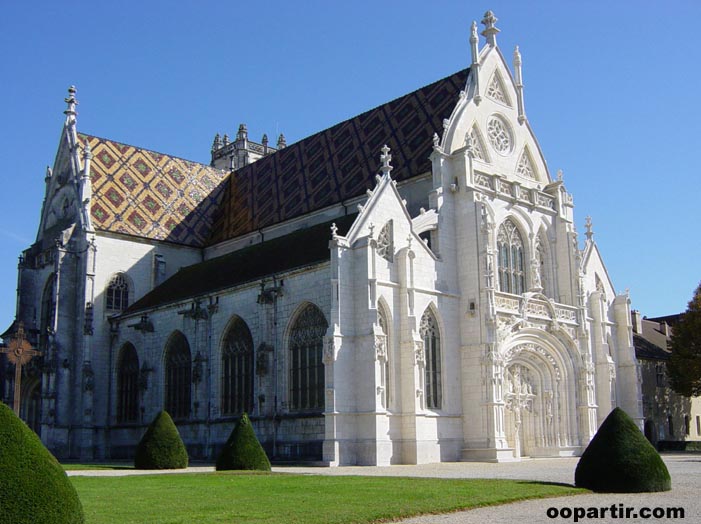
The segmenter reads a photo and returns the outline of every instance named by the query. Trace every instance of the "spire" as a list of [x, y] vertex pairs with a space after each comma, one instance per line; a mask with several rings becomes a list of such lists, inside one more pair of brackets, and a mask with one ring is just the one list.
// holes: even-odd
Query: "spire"
[[592, 227], [592, 221], [591, 216], [587, 216], [585, 220], [585, 222], [586, 236], [587, 240], [592, 240], [592, 238], [594, 233]]
[[247, 136], [248, 132], [247, 131], [247, 127], [245, 123], [241, 123], [239, 127], [237, 135], [237, 140], [247, 140]]
[[281, 149], [286, 147], [286, 140], [284, 134], [281, 133], [278, 138], [277, 143], [277, 149]]
[[66, 122], [75, 122], [75, 118], [77, 114], [76, 109], [77, 101], [75, 95], [77, 91], [74, 85], [68, 88], [68, 97], [63, 100], [67, 103], [67, 109], [63, 112], [67, 117]]
[[522, 60], [518, 45], [515, 48], [513, 58], [513, 63], [515, 74], [515, 84], [517, 96], [518, 114], [518, 121], [521, 125], [526, 121], [523, 94], [522, 69]]
[[262, 138], [262, 142], [264, 153], [265, 154], [269, 153], [268, 152], [268, 146], [269, 142], [267, 134], [263, 134]]
[[229, 144], [230, 143], [230, 139], [227, 133], [226, 132], [223, 136], [222, 142], [222, 146], [225, 146]]
[[386, 144], [381, 148], [382, 154], [380, 158], [382, 163], [381, 170], [384, 175], [389, 175], [393, 168], [390, 164], [392, 157], [389, 153], [390, 149]]
[[495, 16], [493, 12], [490, 10], [485, 13], [483, 20], [481, 22], [485, 27], [481, 34], [487, 39], [487, 44], [493, 47], [496, 47], [496, 36], [500, 31], [495, 25], [498, 19]]

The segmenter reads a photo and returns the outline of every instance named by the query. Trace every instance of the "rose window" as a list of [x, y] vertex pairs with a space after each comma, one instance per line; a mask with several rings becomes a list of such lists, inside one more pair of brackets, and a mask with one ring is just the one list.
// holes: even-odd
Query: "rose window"
[[487, 126], [487, 134], [491, 144], [497, 152], [504, 155], [510, 153], [512, 146], [512, 141], [510, 132], [506, 123], [500, 118], [495, 116], [489, 119]]

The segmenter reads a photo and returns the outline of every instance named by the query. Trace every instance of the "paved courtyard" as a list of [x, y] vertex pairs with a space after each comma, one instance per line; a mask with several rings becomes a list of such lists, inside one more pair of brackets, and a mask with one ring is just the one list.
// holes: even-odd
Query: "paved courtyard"
[[[684, 508], [685, 522], [701, 522], [701, 455], [687, 454], [664, 454], [663, 458], [672, 476], [672, 490], [668, 492], [635, 494], [588, 494], [549, 499], [533, 500], [443, 515], [432, 515], [403, 520], [404, 524], [463, 524], [540, 523], [575, 522], [574, 517], [564, 518], [560, 515], [550, 519], [547, 513], [548, 508], [557, 508], [558, 513], [565, 508], [580, 508], [620, 506], [634, 508], [635, 513], [644, 508]], [[404, 476], [446, 478], [501, 478], [573, 484], [577, 458], [556, 459], [527, 459], [517, 463], [492, 464], [488, 463], [444, 463], [414, 466], [402, 465], [383, 467], [341, 467], [335, 468], [279, 466], [272, 469], [277, 472], [324, 475]], [[682, 522], [682, 519], [652, 518], [612, 518], [609, 510], [604, 518], [577, 520], [586, 523]], [[87, 471], [69, 471], [68, 475], [112, 476], [156, 473], [152, 471], [116, 470], [91, 470]], [[213, 471], [213, 467], [190, 467], [187, 472], [200, 472]], [[183, 470], [172, 470], [171, 473], [183, 473]]]

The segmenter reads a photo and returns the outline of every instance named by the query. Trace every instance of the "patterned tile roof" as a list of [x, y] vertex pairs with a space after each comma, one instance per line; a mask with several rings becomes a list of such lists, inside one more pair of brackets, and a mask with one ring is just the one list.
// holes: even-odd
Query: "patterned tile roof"
[[93, 194], [91, 216], [95, 229], [194, 246], [203, 246], [209, 236], [213, 221], [213, 215], [220, 203], [227, 173], [202, 164], [81, 133], [78, 138], [81, 144], [88, 140], [93, 154], [91, 165], [91, 178]]
[[386, 143], [392, 150], [393, 178], [403, 180], [431, 171], [429, 156], [432, 151], [432, 135], [443, 133], [443, 120], [449, 117], [458, 99], [459, 92], [465, 88], [468, 73], [466, 69], [295, 143], [236, 171], [227, 181], [220, 212], [215, 221], [210, 243], [217, 243], [363, 194], [365, 190], [374, 186], [374, 178], [379, 169], [380, 148]]

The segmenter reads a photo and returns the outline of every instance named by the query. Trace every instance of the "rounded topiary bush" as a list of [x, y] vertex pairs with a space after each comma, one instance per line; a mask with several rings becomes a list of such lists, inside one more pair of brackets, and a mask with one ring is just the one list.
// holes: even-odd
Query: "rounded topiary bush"
[[218, 458], [216, 464], [216, 470], [249, 470], [270, 471], [271, 467], [270, 462], [266, 454], [256, 436], [248, 416], [245, 412], [233, 430]]
[[64, 524], [84, 524], [83, 509], [75, 489], [55, 457], [45, 448], [36, 434], [19, 419], [9, 407], [0, 402], [0, 524], [33, 524], [37, 523]]
[[575, 485], [597, 492], [624, 493], [667, 491], [671, 489], [671, 479], [668, 471], [659, 454], [644, 436], [631, 418], [621, 408], [615, 408], [604, 421], [579, 460], [575, 473]]
[[179, 469], [188, 467], [188, 455], [184, 444], [177, 429], [170, 416], [166, 411], [161, 411], [152, 422], [136, 448], [134, 464], [136, 469]]

